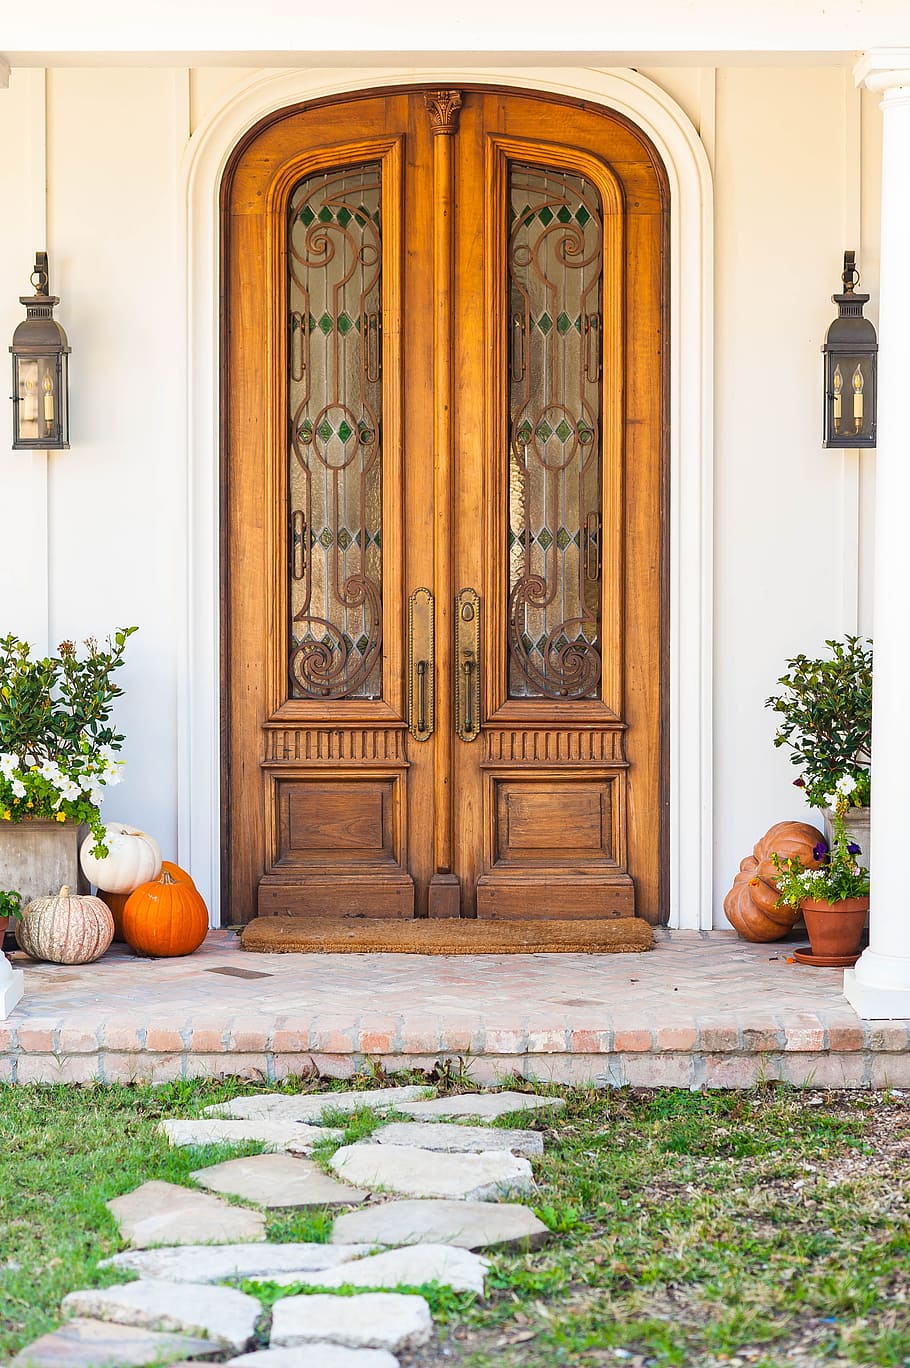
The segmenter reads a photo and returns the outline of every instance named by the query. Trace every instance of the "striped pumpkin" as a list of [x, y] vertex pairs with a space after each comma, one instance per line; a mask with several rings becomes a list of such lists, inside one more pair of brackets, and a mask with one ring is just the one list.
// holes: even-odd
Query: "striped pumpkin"
[[73, 894], [68, 886], [63, 886], [58, 894], [34, 900], [27, 905], [16, 927], [16, 937], [21, 949], [34, 959], [61, 964], [81, 964], [95, 961], [107, 950], [113, 938], [114, 926], [112, 914], [103, 901], [96, 897]]

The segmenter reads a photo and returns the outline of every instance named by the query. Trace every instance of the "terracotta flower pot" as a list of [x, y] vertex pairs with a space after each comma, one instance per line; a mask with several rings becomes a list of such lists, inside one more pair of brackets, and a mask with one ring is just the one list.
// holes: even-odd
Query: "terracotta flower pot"
[[820, 900], [806, 899], [802, 901], [801, 908], [809, 935], [813, 955], [845, 957], [859, 953], [869, 905], [869, 896], [862, 898], [846, 899], [833, 903]]

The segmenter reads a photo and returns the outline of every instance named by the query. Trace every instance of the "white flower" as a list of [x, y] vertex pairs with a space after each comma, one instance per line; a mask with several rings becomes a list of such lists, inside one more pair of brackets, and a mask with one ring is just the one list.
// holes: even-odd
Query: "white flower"
[[0, 753], [0, 774], [7, 779], [12, 779], [14, 774], [18, 771], [19, 765], [18, 757], [11, 753]]
[[835, 809], [837, 807], [838, 799], [837, 793], [830, 793], [825, 795], [824, 794], [823, 802], [824, 806], [831, 809]]
[[845, 796], [853, 793], [857, 786], [857, 780], [851, 775], [847, 774], [837, 780], [835, 786], [837, 792]]
[[20, 799], [26, 797], [26, 789], [24, 783], [19, 779], [17, 778], [12, 781], [11, 789], [14, 797]]

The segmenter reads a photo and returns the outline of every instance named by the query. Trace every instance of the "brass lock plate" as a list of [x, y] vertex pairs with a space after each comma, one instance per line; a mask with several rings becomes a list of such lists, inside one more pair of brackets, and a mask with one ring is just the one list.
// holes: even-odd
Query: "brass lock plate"
[[435, 726], [435, 601], [432, 593], [427, 587], [419, 587], [410, 595], [408, 613], [408, 724], [410, 733], [416, 741], [427, 741], [433, 733]]
[[481, 715], [481, 682], [480, 677], [481, 645], [480, 598], [474, 588], [463, 588], [457, 595], [455, 603], [455, 732], [464, 741], [474, 741], [480, 733]]

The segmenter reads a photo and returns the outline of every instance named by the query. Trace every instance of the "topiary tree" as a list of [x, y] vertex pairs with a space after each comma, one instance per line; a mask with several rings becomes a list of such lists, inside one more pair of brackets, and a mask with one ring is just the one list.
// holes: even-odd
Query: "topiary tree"
[[830, 797], [837, 793], [848, 793], [852, 805], [863, 805], [869, 802], [872, 722], [872, 641], [863, 637], [847, 635], [843, 640], [826, 640], [831, 656], [813, 659], [801, 654], [787, 661], [787, 672], [778, 679], [782, 691], [768, 698], [765, 705], [781, 717], [774, 739], [775, 747], [788, 746], [791, 762], [803, 771], [796, 783], [804, 788], [811, 807], [835, 807]]

